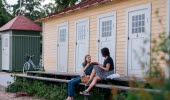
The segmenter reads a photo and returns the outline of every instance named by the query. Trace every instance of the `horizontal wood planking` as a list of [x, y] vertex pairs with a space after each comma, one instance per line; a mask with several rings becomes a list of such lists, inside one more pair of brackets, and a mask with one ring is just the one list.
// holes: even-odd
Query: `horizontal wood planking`
[[[154, 34], [158, 34], [165, 30], [160, 27], [159, 18], [163, 19], [162, 20], [162, 24], [165, 29], [166, 27], [166, 0], [122, 0], [118, 1], [113, 1], [110, 3], [103, 4], [101, 5], [88, 8], [73, 12], [73, 13], [62, 15], [59, 16], [45, 21], [44, 38], [44, 55], [45, 69], [48, 70], [56, 70], [56, 60], [57, 56], [56, 53], [56, 49], [57, 39], [56, 41], [57, 35], [56, 37], [57, 31], [57, 25], [64, 22], [69, 22], [69, 52], [68, 71], [70, 72], [74, 71], [74, 40], [75, 24], [75, 20], [83, 18], [90, 17], [90, 50], [89, 52], [92, 57], [92, 60], [96, 60], [97, 48], [97, 40], [96, 36], [97, 28], [97, 17], [98, 15], [110, 12], [117, 11], [117, 28], [116, 33], [117, 31], [116, 38], [116, 69], [118, 73], [124, 73], [125, 61], [125, 55], [126, 35], [126, 9], [132, 7], [144, 4], [151, 3], [151, 10], [152, 8], [151, 15], [152, 19], [151, 20], [151, 33], [152, 38], [156, 38], [159, 36], [157, 35], [152, 35]], [[159, 17], [157, 17], [155, 12], [157, 11], [157, 8], [159, 8]]]

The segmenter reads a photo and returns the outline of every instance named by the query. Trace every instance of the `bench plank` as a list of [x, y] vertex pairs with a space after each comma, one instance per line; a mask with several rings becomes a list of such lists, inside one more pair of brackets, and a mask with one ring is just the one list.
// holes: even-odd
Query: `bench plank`
[[53, 72], [49, 72], [35, 71], [28, 71], [25, 73], [30, 74], [41, 74], [48, 75], [52, 75], [65, 76], [79, 76], [79, 74], [78, 73], [74, 73], [66, 72], [68, 73], [64, 72], [59, 72], [55, 73]]
[[38, 80], [47, 81], [58, 82], [67, 83], [71, 80], [59, 79], [50, 78], [40, 77], [33, 76], [21, 75], [16, 75], [16, 77], [26, 78], [30, 79], [34, 79]]

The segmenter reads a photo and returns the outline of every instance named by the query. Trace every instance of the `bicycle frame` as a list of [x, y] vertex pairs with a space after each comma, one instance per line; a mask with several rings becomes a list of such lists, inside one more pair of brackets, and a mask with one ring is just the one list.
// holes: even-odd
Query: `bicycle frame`
[[36, 67], [31, 58], [30, 58], [28, 62], [32, 65], [33, 68], [37, 68]]

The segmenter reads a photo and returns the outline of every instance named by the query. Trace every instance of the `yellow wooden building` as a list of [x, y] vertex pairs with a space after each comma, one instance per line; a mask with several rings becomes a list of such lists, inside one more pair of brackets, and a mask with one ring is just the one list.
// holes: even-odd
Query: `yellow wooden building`
[[[110, 51], [115, 64], [115, 72], [124, 75], [128, 75], [143, 76], [146, 71], [150, 70], [150, 53], [152, 45], [151, 40], [158, 37], [161, 32], [165, 32], [165, 30], [167, 34], [170, 32], [170, 0], [87, 0], [83, 2], [55, 13], [36, 20], [38, 22], [43, 22], [43, 59], [45, 71], [50, 72], [79, 72], [82, 66], [81, 65], [86, 54], [90, 54], [92, 57], [92, 61], [97, 61], [103, 63], [103, 58], [101, 57], [100, 50], [104, 47], [108, 47]], [[142, 68], [143, 65], [139, 63], [144, 61], [144, 68]], [[160, 19], [162, 20], [162, 24], [160, 24]]]

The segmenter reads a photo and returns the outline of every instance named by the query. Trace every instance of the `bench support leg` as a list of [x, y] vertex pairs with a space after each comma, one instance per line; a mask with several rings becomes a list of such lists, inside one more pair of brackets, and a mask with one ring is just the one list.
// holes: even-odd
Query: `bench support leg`
[[[88, 100], [88, 95], [84, 95], [84, 100]], [[84, 86], [85, 90], [87, 89], [87, 86]]]
[[88, 96], [86, 94], [84, 97], [84, 100], [88, 100]]

